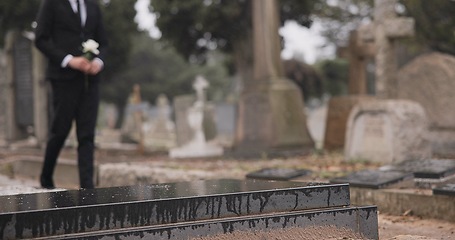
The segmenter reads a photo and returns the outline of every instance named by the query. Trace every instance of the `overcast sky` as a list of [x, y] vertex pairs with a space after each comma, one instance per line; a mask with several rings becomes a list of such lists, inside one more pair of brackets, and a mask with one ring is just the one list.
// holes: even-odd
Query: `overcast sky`
[[[303, 56], [306, 62], [310, 64], [314, 63], [319, 58], [327, 58], [332, 57], [334, 53], [334, 49], [329, 47], [322, 50], [320, 46], [324, 44], [324, 38], [319, 33], [321, 29], [321, 24], [316, 21], [310, 29], [305, 28], [294, 22], [289, 22], [285, 24], [285, 26], [280, 29], [280, 33], [284, 38], [285, 42], [285, 46], [282, 52], [282, 58], [287, 59], [292, 58], [294, 55], [299, 56]], [[155, 26], [155, 16], [149, 12], [148, 7], [150, 0], [138, 0], [136, 6], [137, 14], [136, 19], [141, 29], [149, 30], [152, 37], [159, 38], [161, 35], [160, 31]]]

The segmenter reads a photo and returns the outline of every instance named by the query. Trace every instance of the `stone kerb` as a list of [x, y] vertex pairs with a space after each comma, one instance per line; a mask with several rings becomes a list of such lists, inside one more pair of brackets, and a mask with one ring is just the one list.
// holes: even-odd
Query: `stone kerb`
[[401, 162], [406, 160], [415, 159], [430, 158], [432, 154], [430, 145], [428, 139], [428, 122], [425, 111], [421, 105], [415, 102], [408, 100], [374, 100], [360, 103], [354, 107], [349, 116], [347, 125], [346, 142], [344, 154], [346, 160], [364, 160], [384, 163]]

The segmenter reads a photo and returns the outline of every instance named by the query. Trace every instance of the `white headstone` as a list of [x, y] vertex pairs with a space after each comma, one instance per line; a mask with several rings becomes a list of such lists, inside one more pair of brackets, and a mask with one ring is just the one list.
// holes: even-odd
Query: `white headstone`
[[188, 109], [187, 116], [187, 122], [190, 127], [193, 131], [193, 137], [191, 141], [181, 147], [177, 148], [171, 149], [170, 153], [170, 157], [175, 158], [185, 158], [204, 157], [208, 157], [219, 156], [223, 154], [223, 148], [218, 146], [213, 143], [207, 142], [204, 133], [203, 124], [205, 101], [205, 89], [209, 86], [207, 80], [201, 76], [198, 76], [193, 84], [193, 88], [195, 89], [197, 96], [196, 102], [194, 103], [192, 107]]
[[362, 102], [355, 106], [348, 119], [348, 123], [345, 148], [345, 160], [360, 159], [375, 162], [388, 163], [406, 161], [404, 160], [427, 158], [431, 157], [431, 146], [428, 137], [428, 121], [424, 110], [421, 105], [415, 102], [407, 100], [369, 100], [371, 101]]

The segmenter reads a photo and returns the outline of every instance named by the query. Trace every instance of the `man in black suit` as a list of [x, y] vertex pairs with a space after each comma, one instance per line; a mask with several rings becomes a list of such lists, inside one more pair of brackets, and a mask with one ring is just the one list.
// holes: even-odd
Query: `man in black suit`
[[[107, 45], [107, 38], [103, 27], [101, 11], [95, 0], [43, 0], [41, 4], [37, 19], [37, 26], [35, 32], [35, 45], [48, 59], [47, 78], [52, 85], [54, 116], [51, 126], [44, 158], [44, 162], [40, 179], [41, 186], [45, 188], [54, 188], [53, 174], [59, 154], [70, 131], [73, 120], [75, 121], [78, 144], [78, 163], [81, 188], [94, 188], [94, 147], [95, 130], [99, 101], [99, 84], [100, 78], [99, 74], [102, 70], [104, 65], [104, 58]], [[90, 39], [99, 43], [99, 55], [91, 61], [83, 56], [82, 43]]]

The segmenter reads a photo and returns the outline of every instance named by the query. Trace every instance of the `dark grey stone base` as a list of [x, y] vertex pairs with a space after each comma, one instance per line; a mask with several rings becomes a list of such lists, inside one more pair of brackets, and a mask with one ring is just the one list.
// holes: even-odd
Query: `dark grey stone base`
[[[67, 236], [47, 239], [101, 239], [105, 240], [112, 239], [152, 239], [156, 240], [181, 239], [190, 239], [194, 237], [214, 236], [222, 234], [227, 234], [239, 231], [270, 231], [275, 229], [298, 228], [306, 228], [318, 226], [327, 226], [334, 227], [341, 230], [349, 230], [360, 235], [366, 239], [378, 239], [378, 224], [377, 211], [376, 207], [348, 207], [328, 210], [312, 211], [302, 211], [283, 214], [283, 213], [272, 214], [265, 216], [239, 217], [238, 218], [193, 222], [195, 223], [174, 224], [163, 226], [156, 226], [133, 229], [125, 229], [92, 233], [88, 234], [78, 234]], [[321, 239], [324, 239], [324, 233], [321, 233]], [[341, 238], [345, 236], [337, 236]]]

